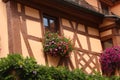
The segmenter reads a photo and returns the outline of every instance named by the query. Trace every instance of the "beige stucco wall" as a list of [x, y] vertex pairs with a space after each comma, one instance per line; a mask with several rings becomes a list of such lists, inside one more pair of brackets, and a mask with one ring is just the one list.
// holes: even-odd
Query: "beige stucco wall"
[[6, 4], [1, 1], [3, 0], [0, 0], [0, 20], [1, 18], [0, 23], [0, 49], [1, 47], [0, 57], [4, 57], [5, 56], [9, 53], [8, 46], [8, 36], [7, 23], [7, 15], [6, 8]]
[[91, 38], [90, 36], [90, 41], [91, 49], [92, 51], [101, 53], [102, 52], [102, 48], [101, 41], [99, 39]]
[[69, 27], [71, 26], [68, 20], [63, 18], [62, 19], [62, 25]]
[[85, 26], [81, 24], [78, 24], [78, 31], [86, 32], [85, 31]]
[[112, 7], [111, 7], [110, 11], [111, 9], [111, 13], [112, 12], [115, 14], [120, 16], [120, 4], [118, 4], [116, 5]]
[[87, 37], [85, 35], [77, 34], [82, 47], [84, 49], [88, 50]]
[[25, 6], [25, 14], [32, 17], [40, 19], [38, 18], [40, 18], [39, 14], [39, 10], [36, 10], [36, 9]]
[[22, 33], [20, 33], [21, 41], [22, 48], [21, 46], [22, 50], [22, 55], [25, 57], [29, 57], [29, 54], [24, 40], [23, 37]]
[[91, 27], [88, 27], [88, 34], [92, 35], [99, 36], [99, 30]]
[[30, 35], [40, 38], [42, 38], [42, 34], [41, 29], [42, 25], [41, 27], [41, 22], [37, 22], [32, 20], [26, 19], [26, 22], [28, 35]]

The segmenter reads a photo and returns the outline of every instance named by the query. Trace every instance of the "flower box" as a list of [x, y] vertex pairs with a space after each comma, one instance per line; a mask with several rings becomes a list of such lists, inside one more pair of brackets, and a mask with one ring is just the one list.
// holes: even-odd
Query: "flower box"
[[73, 49], [73, 44], [72, 46], [71, 40], [64, 37], [59, 36], [57, 33], [55, 33], [47, 32], [45, 35], [44, 42], [43, 43], [44, 53], [52, 56], [63, 56], [61, 57], [66, 56], [70, 55], [69, 54]]

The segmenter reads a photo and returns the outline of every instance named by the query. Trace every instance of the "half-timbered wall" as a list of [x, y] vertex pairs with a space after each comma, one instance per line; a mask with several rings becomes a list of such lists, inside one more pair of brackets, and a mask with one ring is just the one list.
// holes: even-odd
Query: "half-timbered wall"
[[[113, 30], [113, 35], [115, 35], [113, 38], [114, 47], [115, 46], [120, 46], [120, 37], [119, 30], [117, 28]], [[113, 5], [110, 9], [110, 11], [114, 14], [118, 16], [120, 16], [120, 3], [119, 2], [115, 2], [117, 3]], [[115, 26], [120, 26], [119, 24]]]
[[86, 73], [92, 73], [95, 69], [95, 71], [99, 71], [100, 70], [98, 65], [100, 64], [98, 62], [99, 54], [102, 50], [101, 43], [99, 37], [99, 33], [98, 29], [93, 28], [85, 25], [83, 24], [78, 23], [73, 21], [62, 18], [61, 21], [62, 19], [61, 23], [62, 21], [62, 29], [64, 36], [71, 39], [72, 41], [73, 39], [73, 42], [75, 49], [71, 54], [71, 59], [73, 64], [75, 68], [79, 68], [83, 69]]
[[[101, 36], [101, 41], [102, 41], [103, 45], [102, 45], [104, 49], [108, 48], [108, 47], [112, 47], [112, 46], [119, 46], [120, 45], [120, 42], [119, 42], [119, 30], [116, 28], [118, 25], [116, 25], [116, 21], [115, 21], [116, 19], [115, 18], [110, 18], [108, 17], [103, 20], [103, 23], [100, 26], [99, 28], [100, 28], [100, 36]], [[106, 45], [106, 48], [105, 48], [105, 45]], [[106, 43], [106, 42], [108, 42]], [[110, 43], [108, 44], [108, 43]], [[104, 43], [105, 43], [105, 44]]]
[[0, 23], [0, 50], [1, 48], [0, 53], [0, 57], [4, 57], [5, 56], [9, 53], [8, 48], [8, 36], [7, 23], [7, 15], [6, 8], [6, 4], [1, 1], [3, 0], [0, 0], [0, 20], [1, 18]]
[[112, 39], [113, 32], [115, 32], [114, 29], [116, 25], [115, 24], [115, 19], [110, 18], [106, 18], [102, 21], [104, 22], [99, 26], [100, 30], [100, 36], [102, 40], [103, 41], [111, 38]]
[[18, 3], [17, 6], [17, 11], [19, 15], [20, 25], [20, 29], [19, 34], [20, 32], [20, 36], [21, 44], [20, 42], [21, 47], [21, 51], [22, 55], [26, 57], [27, 56], [34, 57], [39, 64], [45, 65], [45, 60], [43, 52], [42, 43], [43, 31], [41, 30], [43, 30], [41, 18], [42, 18], [41, 16], [41, 12], [39, 10], [23, 5], [22, 5]]
[[[63, 6], [57, 2], [53, 3], [55, 2], [48, 4], [49, 0], [45, 2], [39, 2], [38, 0], [38, 5], [36, 1], [33, 5], [32, 2], [27, 3], [27, 1], [18, 1], [21, 3], [17, 3], [17, 1], [13, 0], [8, 1], [6, 4], [1, 1], [3, 0], [0, 0], [0, 19], [1, 17], [0, 24], [0, 46], [1, 50], [0, 53], [0, 57], [6, 56], [9, 53], [19, 53], [26, 57], [26, 56], [35, 58], [38, 63], [43, 65], [54, 66], [60, 66], [62, 65], [67, 67], [70, 69], [80, 68], [87, 73], [92, 73], [95, 71], [100, 71], [99, 60], [99, 56], [102, 50], [101, 41], [103, 42], [110, 39], [112, 40], [114, 45], [120, 45], [119, 37], [120, 31], [115, 27], [119, 26], [115, 24], [115, 19], [111, 18], [106, 18], [104, 19], [102, 24], [101, 25], [102, 18], [102, 14], [101, 17], [90, 13], [90, 14], [83, 10], [83, 12], [76, 8], [75, 10], [72, 6]], [[43, 42], [44, 34], [45, 30], [43, 26], [43, 14], [51, 15], [52, 16], [57, 18], [59, 27], [59, 33], [60, 33], [66, 37], [71, 39], [73, 43], [74, 48], [73, 52], [70, 53], [70, 57], [65, 58], [61, 57], [54, 57], [54, 58], [43, 53], [42, 40]], [[85, 0], [88, 4], [93, 6], [95, 9], [100, 11], [100, 5], [99, 0]], [[120, 5], [115, 5], [109, 9], [115, 14], [120, 15], [119, 10]], [[69, 10], [75, 13], [69, 13]], [[59, 5], [57, 7], [53, 4], [55, 4]], [[101, 23], [100, 27], [97, 26]]]
[[7, 3], [8, 8], [6, 9], [10, 10], [10, 13], [8, 19], [8, 23], [12, 23], [8, 25], [9, 33], [9, 52], [19, 53], [23, 55], [25, 57], [27, 56], [35, 58], [38, 63], [43, 65], [54, 66], [58, 66], [62, 65], [67, 67], [70, 69], [80, 68], [87, 73], [92, 73], [95, 71], [100, 71], [99, 61], [99, 57], [100, 53], [102, 50], [100, 38], [99, 30], [93, 26], [88, 26], [87, 24], [83, 24], [79, 23], [81, 21], [75, 21], [68, 19], [66, 19], [60, 16], [57, 17], [59, 17], [60, 33], [66, 37], [71, 39], [73, 43], [75, 48], [68, 58], [58, 57], [53, 58], [53, 57], [46, 55], [43, 52], [42, 41], [44, 37], [44, 33], [43, 20], [43, 14], [42, 10], [38, 9], [25, 5], [11, 1]]

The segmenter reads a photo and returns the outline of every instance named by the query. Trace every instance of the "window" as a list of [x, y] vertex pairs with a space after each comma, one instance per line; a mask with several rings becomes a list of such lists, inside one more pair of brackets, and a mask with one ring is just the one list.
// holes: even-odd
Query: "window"
[[109, 10], [108, 5], [102, 2], [101, 3], [102, 12], [105, 14], [109, 14]]
[[57, 19], [55, 17], [47, 16], [49, 15], [44, 15], [43, 18], [43, 23], [45, 30], [45, 31], [56, 32], [57, 32], [58, 29], [57, 24]]
[[104, 51], [107, 47], [108, 48], [113, 47], [113, 43], [112, 39], [109, 39], [107, 40], [103, 42], [102, 43]]

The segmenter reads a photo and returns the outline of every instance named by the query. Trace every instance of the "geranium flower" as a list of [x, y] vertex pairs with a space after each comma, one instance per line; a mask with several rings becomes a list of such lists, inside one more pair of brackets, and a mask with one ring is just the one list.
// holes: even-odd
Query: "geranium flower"
[[60, 55], [61, 56], [65, 56], [69, 54], [67, 53], [70, 53], [73, 49], [73, 47], [70, 40], [64, 37], [60, 37], [58, 34], [54, 33], [51, 33], [49, 32], [45, 34], [45, 37], [43, 45], [44, 51], [46, 54], [50, 54], [52, 56], [56, 56]]

